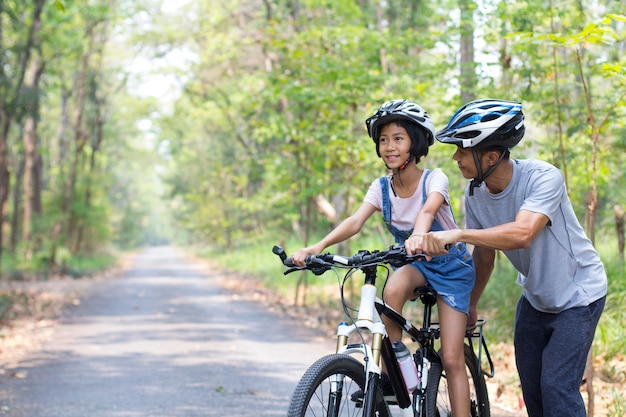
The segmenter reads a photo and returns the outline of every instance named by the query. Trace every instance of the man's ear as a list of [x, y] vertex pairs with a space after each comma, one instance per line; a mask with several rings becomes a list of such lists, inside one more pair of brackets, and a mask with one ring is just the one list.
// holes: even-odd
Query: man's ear
[[486, 152], [487, 160], [489, 168], [490, 167], [496, 164], [498, 160], [500, 157], [501, 152], [496, 150], [491, 150]]

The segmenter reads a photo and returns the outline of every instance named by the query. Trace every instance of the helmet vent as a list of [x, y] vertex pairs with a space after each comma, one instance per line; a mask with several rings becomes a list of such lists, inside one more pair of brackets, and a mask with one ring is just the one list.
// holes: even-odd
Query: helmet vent
[[501, 115], [497, 113], [491, 113], [486, 115], [480, 120], [483, 122], [487, 122], [498, 119]]
[[476, 130], [472, 131], [461, 132], [454, 136], [461, 139], [471, 139], [476, 137], [480, 135], [481, 133], [480, 131]]

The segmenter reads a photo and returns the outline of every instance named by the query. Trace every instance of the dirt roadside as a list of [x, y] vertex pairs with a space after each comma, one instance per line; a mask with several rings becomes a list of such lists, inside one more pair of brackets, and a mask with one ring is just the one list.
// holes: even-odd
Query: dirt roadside
[[[14, 304], [8, 314], [9, 319], [0, 323], [0, 374], [13, 373], [13, 377], [20, 378], [19, 372], [12, 371], [23, 358], [46, 343], [53, 335], [58, 319], [65, 309], [69, 309], [80, 304], [84, 295], [88, 293], [92, 285], [98, 281], [114, 278], [127, 264], [128, 258], [117, 267], [95, 276], [76, 279], [64, 276], [52, 277], [46, 280], [31, 280], [0, 282], [0, 293], [10, 293], [17, 296], [19, 302]], [[303, 311], [293, 308], [290, 301], [281, 298], [264, 288], [252, 277], [221, 271], [224, 275], [223, 287], [240, 296], [264, 304], [268, 310], [300, 319], [311, 327], [326, 330], [331, 338], [335, 327], [325, 324], [338, 322], [335, 318], [328, 318], [324, 311]], [[495, 377], [488, 380], [489, 395], [491, 403], [516, 416], [525, 416], [526, 414], [514, 362], [513, 347], [507, 344], [490, 345], [491, 352], [496, 371]], [[610, 367], [618, 377], [612, 380], [597, 371], [594, 378], [595, 400], [595, 416], [619, 416], [626, 405], [626, 364], [622, 357], [611, 361]], [[204, 268], [214, 271], [219, 268], [205, 260], [193, 260], [202, 263]], [[607, 368], [601, 358], [597, 358], [596, 369]], [[583, 391], [583, 396], [587, 401], [587, 394]]]

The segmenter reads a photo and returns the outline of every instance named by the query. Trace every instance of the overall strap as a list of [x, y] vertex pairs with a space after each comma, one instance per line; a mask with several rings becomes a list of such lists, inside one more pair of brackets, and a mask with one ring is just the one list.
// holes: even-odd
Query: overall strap
[[389, 230], [391, 230], [391, 203], [389, 198], [388, 181], [387, 177], [384, 176], [379, 179], [382, 193], [382, 208], [383, 218], [386, 225]]
[[[424, 170], [423, 179], [422, 193], [423, 199], [423, 203], [424, 205], [426, 201], [428, 196], [427, 189], [426, 180], [427, 182], [428, 176], [433, 172], [430, 170]], [[430, 231], [439, 231], [444, 230], [440, 223], [438, 222], [436, 218], [435, 217], [431, 226]]]
[[432, 171], [427, 169], [424, 170], [423, 179], [423, 185], [422, 190], [423, 202], [421, 203], [425, 204], [426, 201], [428, 196], [427, 194], [426, 185], [427, 180]]
[[401, 243], [409, 237], [413, 230], [413, 229], [408, 230], [404, 231], [399, 229], [392, 225], [392, 206], [389, 194], [388, 179], [387, 177], [380, 177], [380, 183], [382, 194], [382, 208], [383, 218], [386, 226], [389, 231], [394, 237], [397, 243]]
[[[427, 182], [428, 177], [432, 171], [428, 170], [425, 170], [424, 179], [423, 190], [423, 203], [424, 205], [427, 199], [426, 180]], [[448, 207], [453, 220], [456, 225], [456, 220], [451, 205], [448, 206]], [[437, 226], [441, 227], [440, 225]]]

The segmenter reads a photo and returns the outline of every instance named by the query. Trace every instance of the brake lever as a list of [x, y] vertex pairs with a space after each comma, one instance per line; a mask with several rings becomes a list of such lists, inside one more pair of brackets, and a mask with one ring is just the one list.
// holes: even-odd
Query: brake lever
[[299, 267], [293, 267], [289, 268], [282, 273], [285, 275], [287, 275], [293, 272], [294, 272], [306, 269], [306, 267], [302, 267], [298, 266]]

